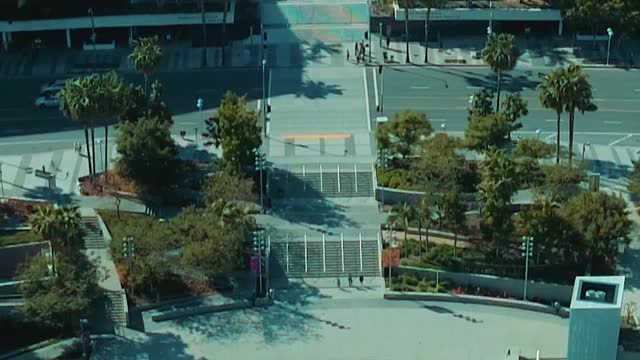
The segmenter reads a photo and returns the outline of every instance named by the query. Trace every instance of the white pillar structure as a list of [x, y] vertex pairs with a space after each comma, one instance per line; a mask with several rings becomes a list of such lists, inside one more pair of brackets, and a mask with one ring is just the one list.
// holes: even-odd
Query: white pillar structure
[[66, 40], [67, 48], [70, 49], [71, 47], [71, 31], [70, 29], [66, 29]]
[[560, 35], [560, 37], [563, 33], [563, 20], [562, 18], [559, 22], [558, 27], [558, 35]]
[[9, 39], [7, 34], [9, 34], [6, 32], [2, 32], [2, 42], [4, 51], [8, 51], [8, 45]]
[[582, 276], [575, 279], [570, 310], [569, 339], [567, 354], [567, 360], [589, 360], [616, 359], [618, 350], [618, 341], [620, 328], [625, 276]]

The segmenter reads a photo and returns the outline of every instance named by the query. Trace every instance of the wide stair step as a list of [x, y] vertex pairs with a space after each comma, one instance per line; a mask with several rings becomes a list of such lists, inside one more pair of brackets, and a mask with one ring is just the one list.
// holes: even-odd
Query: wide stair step
[[106, 244], [100, 225], [98, 218], [94, 216], [82, 217], [83, 239], [84, 245], [86, 249], [99, 249], [106, 248]]
[[371, 171], [355, 172], [353, 168], [350, 168], [351, 171], [346, 171], [341, 168], [339, 172], [334, 169], [333, 171], [319, 172], [290, 172], [280, 169], [275, 169], [271, 174], [270, 182], [271, 196], [275, 198], [303, 198], [326, 197], [330, 198], [345, 197], [373, 197], [373, 175]]
[[127, 325], [127, 316], [123, 302], [124, 300], [122, 295], [120, 292], [107, 290], [106, 289], [105, 293], [107, 300], [107, 308], [108, 314], [111, 319], [116, 325], [125, 326]]

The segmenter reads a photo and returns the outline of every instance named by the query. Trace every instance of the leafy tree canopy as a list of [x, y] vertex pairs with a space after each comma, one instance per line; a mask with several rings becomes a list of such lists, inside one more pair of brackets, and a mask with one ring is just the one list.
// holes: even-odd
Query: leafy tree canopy
[[207, 180], [205, 184], [204, 198], [206, 204], [211, 206], [221, 203], [224, 205], [228, 203], [240, 201], [253, 202], [256, 200], [254, 181], [250, 178], [243, 177], [232, 167], [228, 166], [219, 169], [211, 176]]
[[553, 202], [563, 202], [574, 196], [581, 191], [579, 184], [587, 179], [584, 168], [568, 165], [549, 165], [542, 167], [544, 175], [542, 185], [536, 189], [537, 193]]
[[512, 153], [516, 157], [526, 157], [534, 159], [543, 159], [548, 158], [553, 155], [554, 151], [554, 145], [542, 141], [537, 139], [531, 138], [525, 138], [518, 141]]
[[427, 139], [433, 131], [431, 124], [427, 121], [426, 114], [410, 110], [406, 110], [395, 115], [389, 122], [385, 123], [378, 127], [376, 135], [379, 149], [384, 150], [389, 158], [399, 156], [404, 159], [409, 156], [415, 154], [419, 143]]
[[511, 125], [504, 115], [500, 114], [491, 114], [485, 117], [472, 115], [469, 119], [469, 123], [465, 131], [465, 142], [467, 147], [472, 150], [481, 151], [485, 151], [491, 147], [502, 148], [508, 143], [508, 135]]

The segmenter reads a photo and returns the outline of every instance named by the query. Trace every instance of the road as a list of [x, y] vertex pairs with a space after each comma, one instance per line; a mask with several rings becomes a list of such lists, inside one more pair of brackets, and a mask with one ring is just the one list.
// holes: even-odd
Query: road
[[[382, 94], [384, 115], [390, 117], [406, 108], [425, 112], [436, 130], [444, 129], [449, 132], [462, 133], [466, 127], [468, 102], [471, 95], [483, 88], [495, 89], [496, 77], [488, 68], [456, 67], [440, 67], [418, 68], [397, 67], [385, 69], [381, 78], [374, 69], [370, 70], [375, 81], [370, 82], [369, 87], [375, 103], [375, 94]], [[584, 69], [593, 87], [594, 102], [598, 108], [596, 112], [590, 112], [576, 115], [576, 141], [588, 141], [592, 143], [634, 146], [640, 145], [640, 122], [636, 120], [640, 114], [640, 72], [615, 69]], [[556, 129], [556, 116], [554, 112], [543, 108], [539, 103], [537, 87], [541, 80], [539, 70], [516, 69], [503, 77], [503, 96], [508, 92], [519, 91], [529, 104], [529, 115], [522, 119], [523, 126], [522, 135], [535, 136], [537, 128], [541, 130], [541, 137], [553, 139]], [[563, 133], [567, 132], [566, 113], [561, 123]]]
[[[65, 118], [58, 109], [38, 109], [32, 104], [38, 95], [40, 86], [51, 79], [0, 80], [0, 88], [7, 89], [0, 98], [0, 154], [16, 154], [24, 152], [52, 151], [70, 147], [74, 141], [82, 141], [83, 134], [79, 125]], [[250, 69], [235, 70], [226, 69], [222, 71], [198, 71], [179, 73], [161, 73], [156, 77], [163, 82], [168, 105], [174, 116], [175, 125], [172, 130], [176, 134], [183, 130], [191, 132], [200, 125], [200, 115], [196, 109], [196, 100], [201, 97], [204, 101], [203, 117], [210, 116], [218, 105], [224, 93], [228, 90], [247, 95], [251, 107], [257, 107], [257, 100], [262, 97], [262, 76], [260, 70]], [[141, 76], [124, 75], [124, 80], [136, 83], [142, 83]], [[111, 131], [110, 138], [115, 139], [116, 131]], [[97, 136], [102, 136], [102, 131], [98, 130]]]

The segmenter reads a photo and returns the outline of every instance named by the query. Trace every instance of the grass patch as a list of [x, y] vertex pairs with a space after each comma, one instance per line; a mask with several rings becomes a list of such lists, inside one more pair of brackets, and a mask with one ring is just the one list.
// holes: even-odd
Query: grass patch
[[0, 247], [4, 246], [21, 244], [33, 242], [43, 241], [43, 239], [40, 235], [33, 232], [29, 230], [0, 230]]

